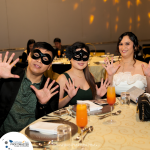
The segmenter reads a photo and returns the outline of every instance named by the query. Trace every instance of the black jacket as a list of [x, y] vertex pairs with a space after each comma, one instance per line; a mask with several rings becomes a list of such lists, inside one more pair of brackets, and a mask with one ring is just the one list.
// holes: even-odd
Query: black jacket
[[[19, 75], [21, 77], [18, 79], [13, 78], [5, 79], [0, 79], [0, 126], [2, 125], [8, 114], [15, 100], [19, 89], [23, 78], [26, 71], [20, 68], [15, 67], [12, 69], [12, 73], [15, 74]], [[52, 112], [58, 109], [59, 97], [59, 92], [51, 98], [46, 105], [42, 105], [37, 101], [35, 116], [36, 118], [37, 119], [43, 116], [48, 113]], [[41, 85], [40, 89], [42, 89], [44, 86], [47, 79], [44, 75], [44, 78]], [[53, 86], [53, 87], [59, 84], [55, 82]], [[59, 86], [56, 90], [56, 91], [60, 91], [60, 90]], [[53, 80], [50, 80], [50, 84], [52, 81]]]

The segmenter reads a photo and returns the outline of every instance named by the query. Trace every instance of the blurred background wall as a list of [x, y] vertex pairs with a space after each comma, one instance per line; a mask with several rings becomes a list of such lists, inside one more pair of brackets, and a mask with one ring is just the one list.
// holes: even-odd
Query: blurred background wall
[[[38, 41], [44, 41], [48, 42], [54, 46], [53, 39], [57, 37], [61, 38], [63, 45], [71, 44], [77, 41], [81, 41], [87, 43], [106, 42], [110, 42], [117, 41], [119, 36], [124, 32], [131, 31], [136, 34], [139, 40], [145, 40], [150, 39], [150, 0], [0, 0], [0, 49], [26, 47], [27, 40], [32, 38]], [[107, 51], [105, 52], [115, 53], [116, 49], [116, 43], [104, 44], [100, 44], [96, 45], [96, 49], [103, 49]], [[140, 42], [140, 44], [146, 43], [150, 43], [150, 41]], [[95, 49], [91, 44], [90, 49]]]

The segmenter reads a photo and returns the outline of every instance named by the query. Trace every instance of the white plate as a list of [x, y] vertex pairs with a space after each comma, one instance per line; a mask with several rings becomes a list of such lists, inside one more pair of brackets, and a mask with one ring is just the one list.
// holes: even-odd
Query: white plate
[[101, 55], [101, 57], [107, 57], [107, 55]]
[[52, 62], [52, 64], [63, 64], [63, 62]]

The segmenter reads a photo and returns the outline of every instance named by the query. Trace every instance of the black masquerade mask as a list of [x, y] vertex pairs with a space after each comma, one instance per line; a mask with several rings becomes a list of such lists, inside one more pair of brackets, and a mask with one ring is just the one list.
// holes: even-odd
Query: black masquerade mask
[[31, 55], [32, 59], [37, 59], [41, 58], [42, 63], [46, 65], [49, 65], [51, 63], [51, 59], [52, 60], [50, 55], [49, 54], [45, 54], [40, 51], [39, 49], [36, 49], [32, 51]]
[[81, 49], [80, 51], [75, 51], [73, 57], [74, 60], [79, 61], [83, 60], [84, 61], [88, 61], [89, 57], [89, 56], [88, 52], [85, 52], [85, 51]]

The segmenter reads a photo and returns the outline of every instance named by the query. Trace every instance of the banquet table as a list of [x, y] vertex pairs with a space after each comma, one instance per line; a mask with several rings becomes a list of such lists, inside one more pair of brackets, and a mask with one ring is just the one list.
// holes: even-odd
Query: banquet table
[[[97, 115], [92, 115], [90, 116], [90, 120], [87, 126], [93, 126], [94, 129], [93, 132], [89, 133], [88, 134], [84, 140], [84, 144], [87, 144], [90, 148], [90, 150], [141, 150], [149, 150], [150, 148], [150, 122], [143, 122], [139, 120], [139, 117], [136, 108], [136, 104], [132, 103], [126, 108], [121, 108], [120, 104], [114, 107], [113, 113], [114, 112], [118, 111], [116, 110], [120, 110], [122, 111], [120, 115], [114, 116], [113, 115], [113, 119], [117, 122], [115, 124], [111, 124], [109, 125], [104, 123], [110, 118], [108, 117], [104, 119], [100, 120]], [[79, 132], [72, 137], [72, 141], [73, 147], [72, 145], [72, 150], [76, 148], [76, 145], [78, 145], [79, 141], [75, 141], [74, 139], [78, 136]], [[70, 122], [72, 122], [76, 125], [76, 120], [74, 119], [69, 116], [67, 116], [71, 118]], [[43, 121], [41, 118], [32, 123], [33, 124], [36, 122]], [[26, 127], [20, 133], [25, 134]], [[39, 148], [38, 149], [34, 148], [34, 150], [38, 150]], [[62, 117], [66, 118], [66, 115]]]
[[[90, 72], [92, 73], [95, 79], [95, 82], [100, 82], [102, 78], [105, 78], [105, 70], [102, 65], [104, 61], [104, 57], [94, 56], [95, 57], [90, 57], [88, 64]], [[55, 79], [60, 75], [53, 72], [52, 71], [52, 67], [51, 65], [51, 68], [45, 72], [45, 76], [47, 77], [51, 77], [51, 78]], [[70, 60], [69, 62], [67, 58], [59, 58], [61, 59], [53, 60], [53, 61], [52, 66], [53, 65], [53, 64], [62, 63], [65, 65], [66, 64], [70, 64]]]

